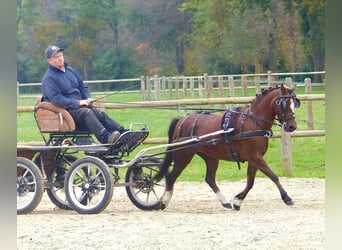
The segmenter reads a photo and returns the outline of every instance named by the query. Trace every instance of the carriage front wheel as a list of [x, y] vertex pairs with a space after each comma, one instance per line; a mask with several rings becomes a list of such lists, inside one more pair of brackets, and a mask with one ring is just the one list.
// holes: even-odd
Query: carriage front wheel
[[17, 214], [24, 214], [29, 213], [35, 209], [41, 201], [44, 191], [44, 183], [42, 175], [40, 170], [36, 164], [30, 160], [26, 158], [21, 157], [17, 157]]
[[65, 194], [70, 207], [79, 213], [84, 214], [93, 214], [102, 212], [107, 207], [111, 200], [113, 195], [113, 179], [108, 167], [101, 159], [94, 157], [88, 156], [79, 159], [72, 163], [65, 177]]
[[165, 177], [158, 182], [156, 182], [153, 178], [160, 168], [161, 163], [161, 159], [157, 157], [149, 157], [144, 160], [141, 160], [131, 167], [127, 169], [125, 180], [126, 184], [126, 192], [129, 198], [134, 205], [139, 208], [143, 210], [157, 210], [161, 208], [160, 203], [160, 198], [163, 194], [165, 190]]

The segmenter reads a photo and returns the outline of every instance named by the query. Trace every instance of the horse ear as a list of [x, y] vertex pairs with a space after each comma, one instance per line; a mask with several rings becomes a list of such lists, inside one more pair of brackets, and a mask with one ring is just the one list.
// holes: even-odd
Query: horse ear
[[290, 86], [290, 90], [293, 92], [296, 88], [297, 85], [295, 84], [291, 84]]

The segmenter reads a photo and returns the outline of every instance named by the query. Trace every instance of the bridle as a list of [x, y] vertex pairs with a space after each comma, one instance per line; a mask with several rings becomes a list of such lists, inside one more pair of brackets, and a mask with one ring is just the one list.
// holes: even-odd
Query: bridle
[[275, 102], [275, 108], [281, 107], [280, 108], [281, 115], [277, 114], [277, 116], [276, 120], [278, 120], [281, 124], [285, 124], [289, 121], [295, 119], [295, 114], [293, 111], [289, 113], [286, 114], [286, 110], [288, 103], [288, 101], [292, 99], [294, 103], [294, 108], [299, 108], [300, 106], [300, 100], [297, 98], [295, 93], [287, 94], [289, 95], [283, 95], [280, 91], [279, 94]]
[[[294, 108], [299, 108], [300, 106], [300, 100], [297, 98], [295, 93], [287, 94], [288, 95], [283, 95], [281, 91], [280, 91], [276, 100], [274, 109], [276, 114], [276, 116], [274, 119], [279, 122], [276, 122], [265, 119], [261, 117], [255, 116], [250, 107], [248, 111], [248, 112], [244, 114], [250, 117], [251, 117], [258, 126], [261, 127], [258, 121], [262, 121], [276, 126], [283, 127], [289, 121], [295, 119], [295, 113], [293, 112], [286, 114], [287, 103], [291, 98], [294, 102]], [[277, 115], [276, 109], [279, 109], [281, 113]]]

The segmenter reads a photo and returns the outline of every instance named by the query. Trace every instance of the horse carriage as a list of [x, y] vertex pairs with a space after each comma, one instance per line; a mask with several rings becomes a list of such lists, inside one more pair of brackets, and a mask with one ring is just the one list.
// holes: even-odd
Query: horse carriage
[[[88, 214], [98, 213], [104, 210], [112, 199], [114, 187], [124, 186], [129, 198], [134, 205], [143, 210], [165, 209], [171, 199], [175, 181], [196, 154], [205, 161], [207, 167], [205, 180], [215, 193], [224, 207], [239, 210], [242, 202], [253, 185], [256, 171], [260, 170], [275, 183], [285, 204], [292, 205], [292, 200], [281, 185], [278, 178], [267, 165], [263, 158], [267, 150], [268, 140], [272, 133], [271, 127], [276, 124], [288, 132], [293, 132], [297, 127], [295, 119], [294, 108], [299, 107], [300, 103], [294, 92], [295, 87], [289, 88], [282, 85], [262, 91], [251, 101], [251, 105], [236, 107], [226, 110], [221, 115], [210, 112], [193, 112], [181, 118], [172, 119], [169, 129], [169, 143], [143, 149], [137, 153], [133, 159], [125, 160], [148, 136], [149, 130], [145, 124], [132, 124], [127, 132], [123, 133], [115, 144], [97, 144], [88, 131], [77, 131], [73, 120], [68, 112], [49, 103], [38, 101], [34, 108], [35, 119], [45, 142], [44, 146], [17, 145], [17, 214], [24, 214], [33, 211], [39, 203], [45, 190], [51, 201], [60, 209], [73, 209], [79, 213]], [[215, 177], [219, 160], [234, 161], [238, 163], [247, 161], [247, 183], [244, 190], [229, 201], [216, 184]], [[126, 168], [124, 182], [120, 181], [119, 169]], [[148, 152], [166, 148], [165, 152], [149, 155]], [[172, 170], [168, 170], [172, 164]]]
[[[131, 161], [123, 160], [148, 137], [149, 131], [145, 124], [131, 124], [129, 130], [122, 134], [116, 144], [97, 144], [93, 139], [92, 134], [87, 131], [78, 131], [72, 117], [66, 110], [47, 102], [41, 102], [39, 98], [34, 108], [34, 116], [44, 141], [44, 146], [17, 145], [17, 214], [24, 214], [33, 211], [39, 203], [45, 190], [51, 201], [58, 207], [62, 209], [73, 209], [80, 213], [90, 214], [102, 212], [112, 199], [114, 186], [125, 186], [129, 199], [139, 208], [145, 210], [151, 210], [159, 207], [159, 197], [165, 185], [153, 182], [152, 175], [159, 170], [161, 159], [156, 157], [144, 156]], [[120, 182], [119, 168], [127, 168], [124, 183]]]

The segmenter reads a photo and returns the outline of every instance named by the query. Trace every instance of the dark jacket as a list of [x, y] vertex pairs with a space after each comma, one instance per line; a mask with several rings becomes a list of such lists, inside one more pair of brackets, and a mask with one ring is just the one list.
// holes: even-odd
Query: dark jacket
[[42, 82], [42, 86], [43, 100], [48, 101], [58, 106], [68, 109], [79, 108], [79, 100], [90, 98], [91, 96], [88, 87], [84, 83], [80, 75], [65, 62], [65, 72], [62, 71], [50, 65], [49, 65], [47, 70], [43, 78]]

